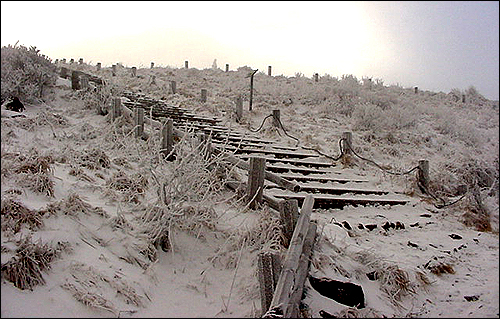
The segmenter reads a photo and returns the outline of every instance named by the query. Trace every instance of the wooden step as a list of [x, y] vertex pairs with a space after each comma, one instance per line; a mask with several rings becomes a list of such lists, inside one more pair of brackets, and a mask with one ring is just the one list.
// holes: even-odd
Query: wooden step
[[[372, 189], [356, 189], [344, 187], [324, 186], [315, 186], [300, 184], [300, 190], [308, 193], [321, 194], [331, 194], [336, 195], [347, 194], [351, 193], [352, 194], [375, 195], [384, 195], [389, 194], [389, 191], [385, 191]], [[278, 188], [285, 189], [275, 185], [269, 185], [268, 188]]]
[[[344, 206], [349, 205], [356, 206], [360, 205], [364, 206], [371, 205], [406, 205], [410, 200], [396, 199], [373, 198], [361, 197], [337, 197], [333, 195], [328, 195], [326, 194], [322, 195], [314, 194], [314, 208], [331, 209], [329, 208], [342, 209]], [[301, 206], [306, 195], [307, 194], [282, 194], [274, 193], [269, 195], [279, 199], [298, 199], [299, 208]]]
[[332, 170], [323, 170], [311, 168], [295, 166], [282, 166], [270, 165], [266, 165], [266, 170], [268, 170], [277, 173], [284, 173], [289, 172], [300, 173], [305, 175], [312, 174], [339, 174], [341, 173], [330, 171]]
[[319, 155], [312, 153], [293, 152], [287, 151], [278, 150], [256, 149], [237, 149], [236, 151], [235, 149], [235, 154], [262, 154], [273, 155], [277, 158], [300, 158], [315, 157], [319, 157]]
[[369, 180], [355, 179], [357, 180], [350, 179], [346, 179], [333, 177], [317, 176], [312, 176], [308, 175], [306, 176], [302, 175], [286, 174], [281, 174], [282, 177], [287, 179], [290, 180], [294, 180], [300, 182], [312, 182], [329, 183], [327, 182], [346, 183], [350, 182], [359, 183], [364, 183], [369, 182]]
[[[320, 168], [333, 167], [337, 165], [335, 163], [319, 162], [303, 160], [285, 159], [283, 158], [279, 159], [270, 157], [266, 157], [266, 162], [271, 163], [288, 163], [297, 166], [316, 167]], [[240, 158], [246, 160], [250, 158], [252, 156], [246, 155], [241, 155]]]

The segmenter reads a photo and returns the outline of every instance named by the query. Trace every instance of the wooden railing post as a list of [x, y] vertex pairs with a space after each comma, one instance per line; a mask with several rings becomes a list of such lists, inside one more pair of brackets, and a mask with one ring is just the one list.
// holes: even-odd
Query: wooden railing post
[[201, 89], [201, 102], [204, 103], [207, 101], [207, 90], [205, 89]]
[[423, 192], [427, 192], [426, 190], [428, 189], [430, 180], [429, 177], [429, 161], [427, 160], [419, 160], [418, 164], [419, 170], [417, 171], [417, 175], [418, 181], [424, 188]]
[[229, 64], [226, 64], [225, 72], [228, 72], [229, 70]]
[[151, 64], [150, 68], [153, 69], [154, 67], [154, 62], [151, 62]]
[[273, 110], [272, 114], [273, 116], [273, 125], [278, 128], [280, 127], [280, 111], [278, 108], [277, 110]]
[[418, 94], [418, 87], [414, 87], [414, 93], [417, 94]]
[[171, 154], [173, 149], [173, 139], [174, 135], [173, 128], [173, 119], [169, 119], [163, 124], [162, 128], [161, 153], [165, 158], [166, 156], [166, 160], [171, 161], [174, 159], [174, 154]]
[[116, 64], [113, 64], [112, 67], [112, 76], [116, 76]]
[[72, 57], [69, 62], [71, 64], [75, 63], [74, 62], [74, 60]]
[[250, 165], [248, 174], [247, 195], [247, 200], [250, 202], [248, 206], [252, 209], [256, 209], [261, 202], [262, 204], [263, 194], [263, 190], [265, 174], [266, 160], [264, 157], [250, 157]]
[[353, 154], [352, 153], [351, 151], [352, 145], [352, 132], [343, 132], [342, 137], [343, 140], [344, 138], [344, 143], [345, 147], [343, 148], [344, 150], [344, 154], [349, 155]]
[[65, 64], [66, 62], [66, 58], [64, 58], [60, 61]]
[[81, 65], [83, 64], [83, 58], [80, 58], [78, 63]]
[[273, 296], [274, 291], [278, 282], [281, 270], [281, 261], [279, 257], [278, 253], [272, 252], [261, 252], [258, 256], [258, 273], [260, 289], [262, 314], [264, 314], [269, 308], [271, 304]]
[[72, 71], [71, 79], [72, 85], [72, 89], [74, 90], [78, 90], [80, 89], [79, 76], [77, 71]]
[[316, 73], [315, 72], [314, 77], [315, 82], [318, 82], [319, 75], [320, 74]]
[[141, 107], [136, 107], [134, 111], [135, 111], [134, 115], [135, 131], [135, 136], [136, 138], [140, 138], [143, 136], [144, 130], [144, 109]]
[[96, 70], [99, 71], [100, 71], [101, 67], [101, 62], [98, 62], [96, 66]]
[[186, 59], [185, 64], [185, 69], [188, 69], [188, 62]]
[[243, 113], [243, 103], [241, 95], [239, 95], [236, 100], [236, 121], [239, 122], [241, 121]]
[[116, 120], [117, 118], [121, 116], [122, 112], [121, 107], [121, 98], [117, 97], [113, 99], [112, 110], [112, 121]]
[[271, 76], [272, 74], [272, 66], [268, 66], [268, 76]]
[[171, 93], [174, 94], [176, 93], [176, 81], [171, 81], [170, 83]]
[[284, 247], [288, 248], [291, 240], [298, 217], [298, 199], [287, 199], [280, 201], [279, 208], [280, 218], [283, 229], [283, 236], [285, 240]]
[[132, 67], [132, 69], [131, 73], [132, 77], [136, 77], [137, 73], [137, 68], [136, 67]]

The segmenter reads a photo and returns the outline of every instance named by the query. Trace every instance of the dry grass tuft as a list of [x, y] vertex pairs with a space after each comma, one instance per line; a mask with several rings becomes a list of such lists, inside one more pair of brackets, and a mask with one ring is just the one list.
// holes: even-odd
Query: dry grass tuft
[[454, 268], [453, 267], [450, 263], [432, 260], [432, 261], [426, 264], [425, 268], [429, 269], [432, 273], [437, 275], [440, 276], [445, 273], [454, 274], [455, 272]]
[[108, 157], [105, 152], [100, 149], [94, 148], [89, 150], [85, 150], [78, 158], [78, 163], [82, 166], [94, 170], [101, 168], [109, 168], [111, 163]]
[[3, 231], [7, 230], [11, 230], [15, 233], [19, 232], [23, 224], [24, 225], [28, 225], [31, 230], [36, 230], [43, 226], [43, 212], [32, 210], [26, 207], [20, 203], [11, 199], [1, 200], [1, 228]]
[[139, 196], [144, 195], [147, 188], [148, 182], [146, 177], [139, 173], [136, 173], [131, 176], [127, 176], [122, 170], [114, 174], [106, 183], [109, 188], [117, 190], [123, 194], [126, 200], [135, 203], [139, 203]]
[[64, 244], [59, 244], [55, 249], [50, 247], [46, 244], [36, 243], [32, 243], [31, 237], [27, 237], [18, 241], [18, 247], [15, 252], [15, 256], [6, 263], [1, 266], [2, 277], [11, 282], [18, 288], [22, 290], [27, 289], [31, 290], [34, 286], [46, 283], [42, 275], [42, 271], [50, 269], [50, 262], [57, 257], [60, 256], [61, 251], [67, 249]]
[[342, 310], [334, 314], [332, 314], [334, 318], [386, 318], [386, 316], [380, 312], [372, 308], [368, 307], [360, 309], [350, 307]]
[[78, 194], [72, 193], [67, 198], [60, 201], [56, 203], [50, 203], [44, 211], [54, 214], [60, 214], [69, 215], [78, 218], [87, 215], [95, 214], [105, 218], [109, 218], [108, 214], [100, 207], [94, 207], [87, 203], [82, 200]]

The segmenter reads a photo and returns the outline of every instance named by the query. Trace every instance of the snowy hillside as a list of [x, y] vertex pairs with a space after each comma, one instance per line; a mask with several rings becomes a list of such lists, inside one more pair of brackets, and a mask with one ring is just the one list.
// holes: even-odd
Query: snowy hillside
[[[97, 71], [94, 65], [57, 63], [59, 73], [62, 65], [104, 78], [108, 84], [98, 92], [71, 89], [71, 80], [58, 78], [55, 85], [43, 89], [43, 100], [25, 103], [24, 117], [3, 117], [1, 128], [2, 260], [1, 317], [257, 317], [262, 315], [256, 257], [260, 251], [276, 251], [284, 255], [278, 213], [265, 204], [254, 210], [248, 208], [242, 195], [227, 188], [224, 181], [243, 178], [245, 171], [222, 164], [217, 158], [208, 160], [197, 150], [195, 136], [176, 141], [176, 161], [165, 161], [159, 154], [160, 132], [146, 123], [147, 140], [135, 139], [133, 119], [124, 116], [112, 122], [111, 114], [97, 110], [111, 110], [111, 98], [126, 91], [139, 92], [201, 115], [221, 117], [223, 125], [245, 132], [263, 127], [256, 135], [286, 145], [318, 150], [327, 162], [339, 155], [339, 140], [343, 132], [352, 132], [353, 149], [361, 156], [337, 163], [341, 174], [363, 176], [371, 187], [397, 192], [409, 200], [407, 205], [347, 206], [342, 209], [315, 209], [310, 218], [318, 222], [318, 231], [309, 274], [362, 285], [367, 307], [355, 310], [321, 295], [306, 281], [302, 315], [316, 318], [331, 314], [341, 317], [499, 317], [498, 247], [499, 103], [486, 100], [473, 88], [438, 93], [384, 85], [381, 79], [322, 76], [317, 81], [299, 74], [295, 77], [270, 76], [258, 71], [254, 78], [253, 106], [249, 112], [249, 66], [226, 72], [219, 69], [180, 69], [165, 67], [137, 70], [137, 77], [131, 77], [131, 69], [118, 64], [116, 77], [108, 67]], [[417, 188], [415, 174], [395, 175], [387, 172], [406, 172], [424, 158], [430, 162], [430, 197]], [[284, 131], [263, 120], [276, 109], [280, 110]], [[235, 122], [235, 100], [242, 95], [245, 109], [240, 123]], [[405, 229], [381, 229], [383, 223], [400, 221]], [[200, 103], [200, 89], [207, 89], [207, 103]], [[360, 229], [359, 225], [378, 224], [374, 230]], [[171, 93], [171, 81], [176, 81], [176, 94]], [[338, 225], [347, 220], [352, 230]]]

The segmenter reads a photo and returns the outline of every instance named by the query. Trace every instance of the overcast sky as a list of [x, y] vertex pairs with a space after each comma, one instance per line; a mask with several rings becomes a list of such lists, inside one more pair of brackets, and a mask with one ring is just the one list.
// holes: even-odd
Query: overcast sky
[[339, 77], [343, 74], [353, 74], [359, 79], [365, 76], [382, 79], [386, 85], [397, 84], [402, 86], [447, 93], [454, 88], [465, 90], [472, 84], [481, 94], [490, 99], [499, 100], [499, 1], [481, 2], [337, 2], [314, 1], [242, 2], [188, 2], [145, 2], [99, 2], [1, 1], [1, 46], [18, 43], [28, 46], [35, 46], [52, 59], [82, 59], [93, 64], [100, 62], [105, 66], [120, 62], [126, 66], [149, 67], [151, 61], [157, 66], [183, 67], [186, 59], [190, 66], [199, 69], [210, 68], [215, 58], [223, 70], [227, 62], [232, 70], [245, 65], [266, 72], [270, 64], [274, 75], [294, 76], [297, 71], [310, 78], [315, 72]]

